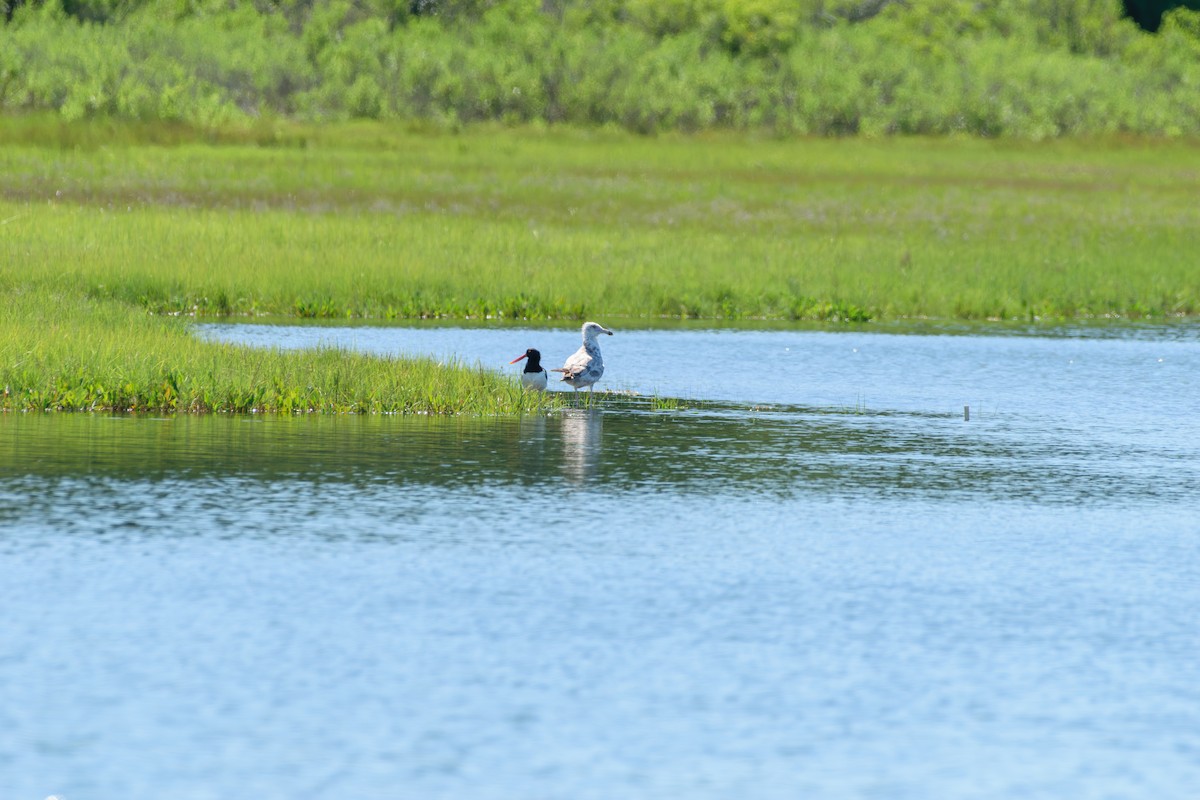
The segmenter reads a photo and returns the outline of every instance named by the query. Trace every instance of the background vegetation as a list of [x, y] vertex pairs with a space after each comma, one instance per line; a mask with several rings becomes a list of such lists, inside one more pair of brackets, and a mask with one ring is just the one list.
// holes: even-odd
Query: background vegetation
[[[376, 124], [283, 126], [225, 133], [232, 140], [213, 146], [188, 129], [25, 121], [0, 134], [0, 286], [36, 287], [174, 315], [265, 314], [331, 318], [500, 317], [511, 318], [653, 317], [760, 318], [814, 320], [1160, 317], [1200, 314], [1200, 205], [1200, 147], [1193, 142], [996, 142], [974, 139], [780, 140], [735, 134], [648, 138], [625, 134], [474, 130], [456, 135], [423, 135]], [[143, 134], [170, 146], [137, 144]], [[237, 135], [276, 144], [236, 143]]]
[[[51, 111], [68, 120], [104, 116], [136, 120], [174, 120], [215, 128], [250, 119], [281, 117], [312, 121], [360, 118], [418, 121], [446, 128], [480, 121], [615, 126], [635, 131], [749, 129], [819, 135], [965, 133], [1033, 138], [1124, 132], [1173, 136], [1200, 133], [1200, 13], [1181, 8], [1168, 11], [1154, 35], [1139, 28], [1116, 0], [587, 0], [45, 0], [8, 0], [0, 33], [0, 113]], [[1162, 3], [1143, 1], [1137, 11], [1152, 19]]]
[[580, 319], [587, 316], [858, 321], [901, 318], [1010, 319], [1189, 316], [1200, 313], [1200, 206], [1200, 12], [1137, 0], [1138, 27], [1116, 0], [52, 0], [0, 1], [0, 407], [303, 411], [520, 412], [544, 407], [507, 380], [466, 367], [322, 353], [261, 353], [195, 341], [181, 317], [230, 314], [383, 319], [431, 317]]

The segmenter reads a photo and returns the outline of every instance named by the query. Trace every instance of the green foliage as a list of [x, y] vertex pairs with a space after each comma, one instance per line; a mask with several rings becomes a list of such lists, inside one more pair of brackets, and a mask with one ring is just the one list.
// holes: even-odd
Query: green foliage
[[799, 10], [794, 0], [724, 0], [721, 7], [721, 41], [734, 55], [763, 56], [785, 53], [796, 40], [799, 20]]
[[284, 352], [201, 342], [178, 319], [155, 317], [129, 306], [30, 285], [0, 290], [6, 313], [0, 319], [0, 409], [91, 411], [264, 412], [284, 414], [311, 413], [415, 413], [488, 415], [534, 413], [563, 405], [560, 399], [524, 391], [512, 377], [475, 367], [416, 359], [381, 358], [329, 349], [306, 352]]
[[1162, 37], [1177, 48], [1189, 50], [1196, 56], [1200, 57], [1200, 10], [1191, 10], [1183, 8], [1179, 8], [1169, 12], [1164, 16], [1161, 30]]
[[719, 0], [626, 0], [624, 11], [630, 21], [648, 33], [659, 38], [683, 34], [711, 24], [720, 12], [722, 5]]
[[920, 3], [855, 0], [614, 0], [584, 4], [531, 0], [253, 0], [89, 0], [91, 12], [52, 0], [20, 6], [0, 31], [0, 112], [51, 111], [69, 120], [103, 117], [179, 121], [220, 130], [233, 122], [282, 117], [311, 121], [373, 119], [419, 122], [451, 129], [482, 121], [622, 127], [644, 133], [722, 128], [822, 135], [962, 133], [1033, 138], [1114, 133], [1200, 136], [1200, 69], [1186, 11], [1172, 12], [1157, 37], [1145, 33], [1123, 15], [1121, 0], [932, 0]]
[[1122, 0], [1029, 0], [1028, 16], [1040, 22], [1035, 30], [1040, 41], [1055, 47], [1063, 47], [1076, 54], [1118, 58], [1130, 43], [1141, 34], [1126, 16]]
[[[139, 308], [158, 316], [273, 315], [321, 319], [406, 318], [576, 319], [597, 316], [848, 321], [903, 318], [996, 318], [1196, 315], [1200, 310], [1200, 278], [1192, 255], [1200, 250], [1200, 207], [1180, 200], [1195, 195], [1200, 151], [1189, 142], [1012, 143], [964, 139], [784, 140], [728, 135], [650, 139], [614, 133], [472, 130], [453, 136], [412, 134], [394, 126], [365, 123], [227, 131], [217, 147], [211, 131], [25, 120], [0, 127], [0, 198], [0, 271], [0, 288], [30, 286]], [[127, 144], [140, 135], [156, 145]]]

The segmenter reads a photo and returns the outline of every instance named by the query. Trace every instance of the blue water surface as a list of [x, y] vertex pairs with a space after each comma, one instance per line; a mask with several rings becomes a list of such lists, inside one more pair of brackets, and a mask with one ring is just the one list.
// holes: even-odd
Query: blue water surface
[[[7, 414], [0, 426], [0, 798], [677, 798], [1193, 798], [1200, 783], [1200, 642], [1194, 620], [1200, 601], [1200, 339], [1193, 334], [960, 336], [798, 331], [622, 331], [602, 342], [609, 367], [601, 388], [698, 400], [681, 411], [606, 404], [524, 419], [161, 417]], [[498, 369], [532, 345], [553, 364], [578, 346], [577, 330], [222, 326], [203, 335], [272, 346], [330, 346], [458, 359]]]

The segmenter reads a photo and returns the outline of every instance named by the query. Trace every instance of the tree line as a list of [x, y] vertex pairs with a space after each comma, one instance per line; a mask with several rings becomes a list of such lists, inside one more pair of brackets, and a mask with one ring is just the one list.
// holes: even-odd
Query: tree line
[[448, 127], [482, 121], [619, 127], [649, 133], [667, 130], [752, 129], [815, 135], [965, 134], [1035, 138], [1098, 134], [1200, 135], [1200, 12], [1162, 0], [649, 0], [39, 0], [0, 0], [0, 113], [52, 112], [64, 118], [110, 117], [216, 126], [273, 116], [315, 121], [363, 118], [415, 121]]

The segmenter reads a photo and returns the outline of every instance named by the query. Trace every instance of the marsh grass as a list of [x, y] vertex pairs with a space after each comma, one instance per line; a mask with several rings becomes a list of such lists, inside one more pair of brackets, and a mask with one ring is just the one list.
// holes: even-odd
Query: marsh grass
[[666, 397], [655, 394], [650, 399], [650, 407], [656, 411], [677, 411], [686, 410], [686, 406], [684, 405], [683, 401], [677, 398]]
[[787, 140], [727, 135], [648, 139], [610, 132], [480, 129], [439, 137], [381, 125], [281, 126], [221, 136], [182, 128], [0, 120], [0, 361], [7, 408], [526, 413], [570, 401], [525, 395], [513, 381], [467, 366], [380, 359], [329, 351], [283, 355], [200, 342], [190, 335], [186, 317], [235, 315], [343, 319], [461, 318], [576, 319], [587, 317], [849, 321], [904, 319], [1019, 320], [1193, 316], [1200, 312], [1200, 147], [1188, 142], [1122, 141], [1024, 143], [965, 140]]
[[207, 315], [268, 314], [318, 318], [457, 318], [576, 319], [591, 316], [848, 321], [909, 318], [1016, 319], [1195, 315], [1200, 308], [1200, 205], [1200, 147], [1184, 142], [1103, 141], [1024, 144], [963, 140], [778, 140], [739, 136], [644, 139], [613, 133], [478, 130], [455, 136], [426, 136], [388, 126], [281, 127], [281, 139], [300, 138], [305, 148], [201, 144], [33, 147], [19, 130], [0, 152], [0, 248], [6, 264], [20, 264], [20, 280], [133, 304], [157, 313]]
[[552, 409], [560, 403], [555, 398], [535, 396], [500, 374], [461, 364], [440, 364], [430, 360], [382, 358], [329, 349], [301, 352], [253, 348], [198, 341], [184, 321], [158, 317], [113, 301], [71, 296], [45, 290], [11, 290], [0, 294], [6, 312], [0, 319], [0, 409], [217, 412], [326, 413], [370, 412], [492, 415], [530, 413]]

